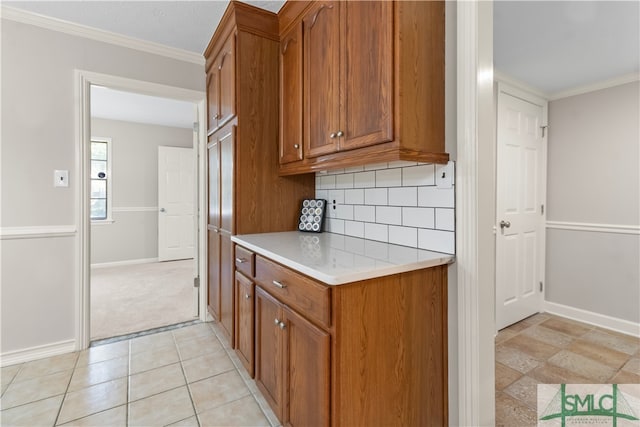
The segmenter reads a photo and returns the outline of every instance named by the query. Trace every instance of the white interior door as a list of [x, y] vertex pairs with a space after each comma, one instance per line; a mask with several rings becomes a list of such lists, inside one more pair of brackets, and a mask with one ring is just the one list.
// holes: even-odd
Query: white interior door
[[497, 156], [496, 285], [496, 325], [498, 330], [541, 311], [543, 298], [545, 216], [543, 207], [546, 187], [546, 138], [543, 127], [546, 122], [546, 101], [536, 99], [504, 85], [499, 85], [497, 131]]
[[171, 147], [161, 146], [158, 153], [158, 201], [159, 205], [158, 220], [158, 256], [160, 261], [164, 261], [193, 258], [195, 253], [194, 196], [194, 157], [192, 148]]

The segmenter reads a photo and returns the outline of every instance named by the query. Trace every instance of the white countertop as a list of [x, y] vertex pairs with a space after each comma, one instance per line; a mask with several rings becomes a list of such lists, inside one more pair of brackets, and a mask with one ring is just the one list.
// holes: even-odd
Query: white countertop
[[287, 232], [238, 235], [231, 237], [232, 241], [265, 257], [329, 285], [337, 285], [447, 264], [454, 261], [453, 255], [390, 244], [330, 233], [306, 233], [293, 231]]

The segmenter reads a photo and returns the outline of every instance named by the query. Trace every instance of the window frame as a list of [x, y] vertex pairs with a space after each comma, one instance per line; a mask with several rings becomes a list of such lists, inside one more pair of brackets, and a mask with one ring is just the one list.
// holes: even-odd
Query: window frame
[[[112, 153], [112, 138], [106, 137], [97, 137], [91, 136], [89, 143], [89, 170], [91, 170], [91, 159], [92, 161], [91, 143], [95, 142], [106, 143], [107, 145], [106, 176], [107, 185], [106, 192], [106, 202], [107, 214], [105, 219], [92, 219], [90, 213], [90, 221], [92, 225], [98, 225], [111, 224], [115, 222], [112, 215], [113, 196], [112, 189], [112, 164], [113, 160]], [[91, 188], [91, 182], [92, 180], [91, 175], [89, 175], [89, 188]], [[93, 199], [89, 193], [89, 203]]]

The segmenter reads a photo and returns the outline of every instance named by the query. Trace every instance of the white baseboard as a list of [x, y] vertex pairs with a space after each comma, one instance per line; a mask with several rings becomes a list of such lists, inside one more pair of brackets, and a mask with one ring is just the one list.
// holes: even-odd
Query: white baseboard
[[155, 263], [159, 262], [159, 258], [148, 258], [144, 259], [139, 259], [119, 261], [113, 262], [101, 263], [91, 264], [91, 268], [100, 268], [120, 266], [131, 265], [150, 263]]
[[4, 353], [0, 357], [0, 366], [2, 367], [31, 361], [48, 357], [55, 356], [72, 352], [76, 350], [75, 341], [74, 339], [55, 343]]
[[636, 337], [640, 337], [640, 323], [633, 322], [577, 308], [548, 301], [544, 301], [544, 311], [553, 314], [582, 322]]

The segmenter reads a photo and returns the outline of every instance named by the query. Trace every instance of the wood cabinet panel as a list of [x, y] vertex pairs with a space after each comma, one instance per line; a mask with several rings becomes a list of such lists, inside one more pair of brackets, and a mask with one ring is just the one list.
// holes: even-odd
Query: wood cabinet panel
[[252, 378], [254, 374], [254, 283], [242, 274], [236, 271], [235, 276], [235, 303], [236, 301], [235, 312], [236, 319], [235, 328], [235, 334], [236, 352], [240, 360], [247, 371]]
[[253, 278], [255, 270], [255, 254], [251, 251], [244, 248], [236, 245], [235, 248], [235, 268], [242, 273], [247, 277]]
[[220, 312], [219, 321], [222, 328], [225, 333], [232, 348], [234, 347], [234, 278], [233, 248], [229, 233], [224, 232], [220, 232]]
[[280, 47], [280, 147], [279, 160], [281, 164], [302, 160], [303, 156], [303, 133], [302, 128], [303, 118], [302, 114], [303, 106], [303, 38], [302, 23], [299, 23], [283, 36]]
[[339, 111], [339, 64], [340, 44], [339, 37], [341, 3], [333, 1], [318, 1], [308, 12], [303, 19], [304, 33], [304, 49], [303, 53], [304, 61], [304, 131], [305, 157], [314, 157], [338, 151]]
[[220, 228], [230, 233], [235, 233], [235, 227], [233, 215], [234, 209], [235, 184], [234, 175], [234, 155], [236, 135], [236, 126], [230, 126], [220, 131], [219, 143], [220, 149], [220, 160], [219, 164], [220, 172], [220, 209], [221, 213], [220, 224]]
[[218, 125], [223, 125], [229, 120], [236, 115], [236, 36], [234, 31], [228, 38], [221, 50], [218, 56], [219, 58], [217, 63], [220, 82], [219, 96], [220, 100], [220, 111], [218, 121]]
[[210, 137], [207, 148], [208, 152], [207, 166], [208, 180], [208, 225], [216, 228], [220, 228], [220, 176], [219, 163], [220, 157], [218, 140], [214, 137]]
[[341, 60], [340, 64], [341, 76], [341, 91], [340, 98], [343, 107], [341, 111], [340, 128], [345, 135], [339, 140], [340, 150], [347, 150], [392, 141], [393, 133], [393, 2], [373, 1], [342, 2], [341, 41]]
[[207, 268], [208, 274], [207, 278], [208, 296], [207, 307], [208, 305], [208, 311], [215, 320], [219, 320], [220, 306], [220, 239], [218, 229], [209, 228], [208, 231], [208, 257]]
[[256, 256], [256, 281], [268, 292], [284, 303], [306, 315], [310, 319], [327, 328], [331, 323], [330, 311], [330, 301], [331, 289], [289, 269], [284, 267], [261, 256]]
[[328, 333], [318, 328], [290, 309], [284, 308], [284, 316], [283, 321], [286, 326], [284, 332], [283, 371], [284, 375], [285, 405], [283, 424], [295, 426], [330, 426], [330, 349], [331, 337]]
[[212, 67], [207, 74], [206, 80], [207, 94], [207, 104], [208, 108], [207, 117], [207, 129], [213, 129], [217, 127], [218, 120], [220, 109], [219, 87], [220, 83], [218, 71], [217, 67]]
[[282, 420], [283, 414], [282, 353], [282, 336], [279, 326], [283, 313], [279, 302], [257, 285], [255, 292], [255, 380], [258, 387], [278, 418]]

